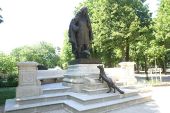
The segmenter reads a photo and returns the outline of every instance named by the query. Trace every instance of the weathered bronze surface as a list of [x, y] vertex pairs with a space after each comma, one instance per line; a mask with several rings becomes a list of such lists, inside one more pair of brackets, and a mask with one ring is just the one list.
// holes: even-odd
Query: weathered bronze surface
[[89, 58], [90, 54], [89, 47], [90, 49], [90, 43], [92, 40], [92, 30], [90, 20], [88, 15], [88, 11], [87, 7], [83, 7], [76, 15], [71, 21], [70, 23], [69, 30], [69, 41], [72, 45], [72, 51], [75, 56], [76, 59], [83, 58]]
[[107, 77], [105, 73], [104, 68], [102, 65], [100, 65], [96, 67], [99, 68], [100, 72], [99, 76], [99, 80], [103, 82], [104, 80], [106, 82], [109, 88], [109, 91], [107, 93], [111, 92], [112, 87], [114, 90], [114, 94], [116, 91], [117, 90], [120, 94], [124, 94], [124, 91], [120, 90], [115, 84], [112, 80], [111, 78]]

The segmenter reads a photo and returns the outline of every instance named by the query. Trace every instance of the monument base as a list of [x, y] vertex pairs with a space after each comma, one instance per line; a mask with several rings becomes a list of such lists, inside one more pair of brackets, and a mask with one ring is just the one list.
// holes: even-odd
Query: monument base
[[76, 59], [69, 62], [70, 65], [81, 64], [101, 64], [101, 61], [99, 59], [93, 58], [87, 58], [89, 59], [85, 58], [78, 58], [80, 59]]
[[99, 73], [100, 73], [98, 68], [97, 67], [98, 65], [102, 65], [100, 64], [77, 64], [73, 65], [69, 65], [67, 70], [65, 74], [64, 73], [63, 85], [68, 86], [72, 88], [73, 92], [81, 92], [81, 89], [83, 89], [85, 85], [90, 84], [94, 84], [91, 82], [95, 82], [94, 79], [94, 78], [98, 78], [99, 77]]
[[42, 94], [42, 90], [41, 86], [20, 86], [16, 88], [16, 98], [21, 98], [34, 96], [38, 96]]

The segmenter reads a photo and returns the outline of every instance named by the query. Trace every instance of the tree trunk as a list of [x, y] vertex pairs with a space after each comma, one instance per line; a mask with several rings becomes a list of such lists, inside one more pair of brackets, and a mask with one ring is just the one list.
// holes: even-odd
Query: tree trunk
[[128, 39], [126, 39], [126, 43], [125, 52], [125, 61], [129, 61], [129, 43]]
[[167, 61], [167, 56], [165, 54], [164, 66], [164, 71], [165, 69], [164, 73], [166, 74]]
[[126, 61], [125, 60], [125, 47], [121, 47], [122, 55], [121, 63], [122, 62]]
[[138, 75], [139, 73], [139, 59], [137, 57], [136, 64], [136, 68]]
[[146, 56], [144, 56], [145, 68], [146, 80], [149, 81], [148, 72], [147, 71], [148, 69], [147, 60]]

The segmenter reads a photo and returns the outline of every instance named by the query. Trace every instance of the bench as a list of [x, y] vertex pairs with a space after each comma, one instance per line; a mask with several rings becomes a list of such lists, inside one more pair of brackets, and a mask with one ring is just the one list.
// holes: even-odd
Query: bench
[[158, 81], [157, 77], [159, 77], [159, 78], [162, 83], [162, 75], [161, 77], [162, 68], [149, 68], [148, 71], [148, 73], [152, 80], [153, 82], [153, 77], [156, 77], [156, 81]]

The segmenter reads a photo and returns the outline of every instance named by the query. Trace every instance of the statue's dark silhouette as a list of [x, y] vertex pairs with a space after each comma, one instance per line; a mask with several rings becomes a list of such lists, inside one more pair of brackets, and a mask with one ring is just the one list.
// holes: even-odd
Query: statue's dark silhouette
[[[103, 83], [103, 79], [107, 84], [109, 88], [109, 91], [107, 93], [111, 92], [112, 87], [114, 90], [114, 94], [116, 91], [116, 89], [119, 93], [124, 94], [124, 91], [120, 90], [114, 83], [111, 78], [107, 77], [105, 73], [104, 69], [102, 65], [100, 65], [96, 67], [99, 68], [100, 72], [99, 76], [99, 80], [102, 81]], [[101, 79], [102, 79], [102, 80], [101, 80]]]
[[[3, 18], [0, 14], [0, 23], [4, 22], [3, 21]], [[2, 10], [0, 7], [0, 12]]]
[[70, 23], [69, 30], [69, 42], [71, 42], [72, 46], [72, 51], [76, 58], [76, 59], [83, 58], [88, 58], [90, 56], [90, 52], [89, 49], [90, 43], [92, 40], [92, 30], [90, 20], [88, 15], [88, 11], [87, 7], [83, 7], [76, 15], [72, 20]]

